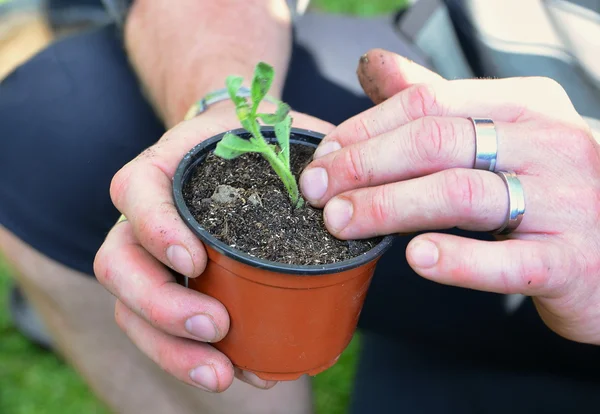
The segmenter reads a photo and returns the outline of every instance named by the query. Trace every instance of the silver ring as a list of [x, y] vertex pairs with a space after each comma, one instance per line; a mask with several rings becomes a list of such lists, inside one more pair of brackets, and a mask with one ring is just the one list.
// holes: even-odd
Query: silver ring
[[506, 185], [507, 188], [509, 205], [506, 218], [502, 226], [493, 232], [493, 234], [508, 234], [514, 231], [520, 224], [523, 218], [525, 211], [525, 197], [523, 187], [515, 172], [501, 172], [503, 171], [495, 173], [500, 176]]
[[494, 171], [496, 166], [498, 146], [496, 129], [494, 123], [491, 119], [476, 118], [469, 117], [475, 129], [475, 141], [476, 147], [474, 163], [473, 169]]

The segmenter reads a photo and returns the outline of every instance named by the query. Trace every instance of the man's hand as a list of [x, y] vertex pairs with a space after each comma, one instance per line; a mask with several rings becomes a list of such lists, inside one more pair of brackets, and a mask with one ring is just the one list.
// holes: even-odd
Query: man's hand
[[[169, 269], [191, 278], [201, 276], [208, 258], [202, 244], [181, 220], [174, 206], [172, 196], [172, 178], [181, 159], [196, 144], [219, 133], [240, 127], [232, 102], [222, 102], [198, 117], [180, 124], [165, 134], [162, 139], [125, 166], [116, 174], [111, 186], [111, 196], [115, 205], [128, 218], [112, 229], [98, 253], [94, 265], [96, 275], [101, 284], [118, 298], [115, 312], [117, 323], [140, 349], [165, 370], [182, 381], [212, 392], [222, 392], [231, 385], [234, 375], [244, 381], [261, 388], [271, 388], [275, 383], [262, 380], [250, 373], [236, 372], [228, 358], [208, 344], [224, 338], [229, 328], [229, 317], [223, 305], [215, 299], [179, 285]], [[326, 133], [333, 129], [331, 125], [308, 116], [292, 112], [295, 126]]]
[[476, 231], [492, 231], [504, 224], [509, 206], [506, 184], [493, 172], [474, 169], [475, 131], [469, 117], [492, 118], [498, 135], [498, 155], [496, 171], [515, 171], [524, 189], [526, 212], [517, 230], [495, 242], [485, 242], [445, 234], [429, 233], [416, 236], [407, 247], [407, 260], [417, 273], [436, 282], [485, 291], [532, 296], [542, 318], [550, 328], [568, 339], [600, 345], [600, 196], [600, 151], [589, 127], [578, 114], [561, 86], [547, 78], [447, 81], [407, 60], [384, 51], [372, 51], [358, 66], [365, 91], [380, 104], [341, 124], [324, 139], [316, 153], [316, 158], [303, 172], [300, 183], [304, 195], [314, 206], [324, 206], [325, 222], [332, 233], [342, 239], [360, 238], [383, 234], [421, 232], [456, 227]]

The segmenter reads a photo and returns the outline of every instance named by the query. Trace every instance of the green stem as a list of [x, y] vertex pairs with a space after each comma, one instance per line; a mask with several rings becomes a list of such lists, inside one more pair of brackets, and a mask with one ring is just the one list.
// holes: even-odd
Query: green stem
[[267, 160], [280, 178], [284, 185], [287, 190], [292, 202], [296, 208], [302, 207], [303, 201], [299, 196], [299, 192], [297, 184], [295, 178], [289, 170], [285, 166], [283, 163], [270, 148], [262, 155], [267, 159]]
[[262, 135], [259, 125], [256, 121], [252, 120], [250, 123], [250, 131], [253, 136], [260, 145], [263, 146], [261, 153], [271, 166], [283, 183], [293, 204], [297, 208], [302, 207], [303, 203], [303, 199], [299, 195], [299, 189], [295, 178], [291, 172], [277, 156], [277, 155], [269, 145]]

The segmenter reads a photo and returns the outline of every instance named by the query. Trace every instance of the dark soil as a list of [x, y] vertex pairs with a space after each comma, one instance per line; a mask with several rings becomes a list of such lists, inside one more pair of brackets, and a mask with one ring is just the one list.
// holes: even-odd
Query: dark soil
[[[258, 258], [286, 264], [307, 265], [321, 265], [346, 260], [363, 254], [377, 244], [382, 238], [352, 241], [338, 240], [328, 232], [323, 221], [322, 210], [313, 208], [306, 203], [302, 208], [294, 209], [279, 178], [264, 159], [258, 154], [245, 154], [233, 160], [224, 160], [210, 153], [201, 165], [195, 169], [183, 189], [184, 199], [194, 218], [211, 234], [228, 245]], [[314, 148], [301, 145], [291, 145], [291, 159], [292, 169], [296, 177], [310, 161]]]

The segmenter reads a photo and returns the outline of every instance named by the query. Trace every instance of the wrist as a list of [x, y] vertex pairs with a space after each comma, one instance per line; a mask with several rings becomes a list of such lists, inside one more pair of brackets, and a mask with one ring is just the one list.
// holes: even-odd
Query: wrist
[[[223, 65], [218, 75], [211, 76], [206, 73], [189, 82], [184, 81], [177, 77], [169, 77], [166, 86], [165, 100], [162, 106], [165, 120], [169, 126], [171, 126], [185, 119], [189, 111], [203, 99], [217, 91], [225, 89], [227, 76], [232, 75], [241, 76], [244, 80], [243, 86], [249, 89], [257, 62], [249, 62], [244, 65], [239, 64], [235, 65]], [[270, 97], [280, 101], [283, 87], [283, 81], [285, 77], [283, 70], [281, 74], [277, 74], [269, 92]], [[231, 102], [227, 94], [226, 99], [220, 99], [218, 102], [210, 103], [211, 108], [216, 105], [220, 106], [224, 101]], [[269, 100], [265, 100], [262, 105], [269, 106]]]
[[[224, 101], [231, 101], [230, 93], [227, 88], [222, 88], [211, 92], [194, 103], [187, 111], [183, 119], [188, 120], [208, 110], [209, 107]], [[236, 95], [247, 99], [251, 99], [252, 95], [250, 88], [241, 85]], [[269, 94], [264, 97], [263, 102], [268, 102], [276, 105], [280, 102]]]
[[[186, 114], [182, 119], [184, 121], [189, 121], [195, 119], [201, 119], [208, 116], [213, 120], [219, 119], [219, 125], [225, 130], [243, 128], [243, 127], [238, 117], [236, 106], [229, 96], [225, 99], [216, 101], [204, 106], [200, 112], [199, 107], [196, 103], [191, 106]], [[260, 104], [258, 110], [259, 113], [275, 113], [278, 107], [278, 104], [270, 99], [265, 98]]]
[[[176, 7], [166, 0], [147, 1], [136, 1], [132, 6], [125, 25], [125, 42], [130, 61], [136, 72], [148, 97], [158, 114], [169, 128], [181, 121], [191, 105], [207, 93], [225, 86], [225, 80], [228, 75], [242, 76], [249, 86], [255, 66], [261, 60], [275, 67], [276, 77], [271, 90], [272, 95], [280, 97], [291, 51], [291, 26], [289, 12], [285, 0], [252, 0], [241, 2], [234, 0], [179, 0]], [[229, 24], [240, 16], [249, 24], [243, 26], [243, 32], [233, 29]]]

